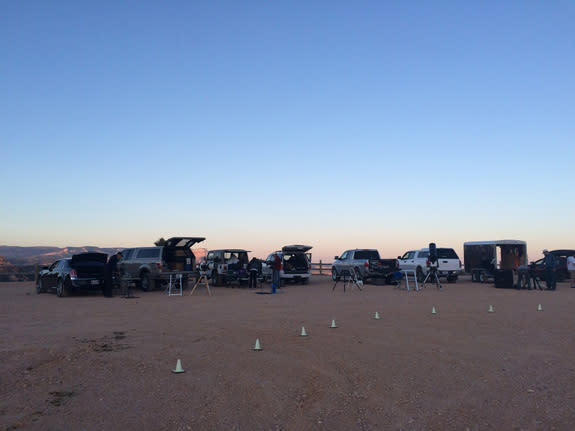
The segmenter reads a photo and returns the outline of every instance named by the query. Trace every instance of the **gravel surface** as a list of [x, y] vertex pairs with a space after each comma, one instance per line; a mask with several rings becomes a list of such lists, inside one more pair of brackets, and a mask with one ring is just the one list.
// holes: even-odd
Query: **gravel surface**
[[[89, 293], [60, 298], [53, 294], [36, 294], [33, 283], [0, 283], [0, 431], [11, 430], [459, 430], [572, 430], [575, 425], [575, 355], [574, 330], [575, 290], [560, 282], [556, 291], [499, 290], [491, 284], [473, 284], [466, 277], [454, 284], [445, 284], [440, 292], [434, 285], [416, 292], [390, 286], [364, 285], [364, 289], [335, 287], [328, 277], [314, 276], [309, 285], [287, 285], [277, 295], [259, 294], [249, 289], [215, 287], [210, 298], [204, 288], [179, 296], [168, 296], [164, 291], [136, 292], [137, 299], [107, 298]], [[178, 358], [185, 372], [173, 374]], [[257, 338], [263, 351], [253, 351]], [[300, 336], [303, 325], [308, 336]], [[330, 328], [333, 319], [338, 328]]]

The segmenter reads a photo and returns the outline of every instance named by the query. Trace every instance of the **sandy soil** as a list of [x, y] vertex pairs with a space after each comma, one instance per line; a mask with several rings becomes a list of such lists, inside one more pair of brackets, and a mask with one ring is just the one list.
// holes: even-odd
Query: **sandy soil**
[[[385, 286], [366, 285], [364, 290], [335, 288], [327, 277], [315, 276], [308, 286], [286, 286], [279, 295], [259, 295], [248, 289], [214, 288], [214, 296], [208, 298], [205, 289], [171, 298], [164, 292], [136, 292], [138, 299], [108, 298], [90, 294], [59, 298], [52, 294], [36, 294], [32, 283], [0, 283], [0, 430], [476, 430], [572, 430], [575, 423], [575, 357], [574, 329], [575, 291], [562, 282], [556, 292], [503, 290], [462, 280], [438, 290], [432, 285], [419, 292]], [[179, 358], [186, 373], [172, 373]], [[256, 339], [260, 339], [262, 351], [253, 351]], [[299, 336], [304, 325], [308, 336]], [[338, 327], [330, 328], [333, 318]], [[488, 313], [489, 304], [496, 312]]]

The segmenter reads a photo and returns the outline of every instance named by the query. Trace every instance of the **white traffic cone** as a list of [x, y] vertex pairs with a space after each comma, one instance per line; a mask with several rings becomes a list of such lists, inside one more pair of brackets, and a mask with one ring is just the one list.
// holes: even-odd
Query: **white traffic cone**
[[182, 367], [180, 359], [178, 359], [177, 362], [176, 369], [171, 371], [174, 373], [183, 373], [185, 372], [183, 368]]

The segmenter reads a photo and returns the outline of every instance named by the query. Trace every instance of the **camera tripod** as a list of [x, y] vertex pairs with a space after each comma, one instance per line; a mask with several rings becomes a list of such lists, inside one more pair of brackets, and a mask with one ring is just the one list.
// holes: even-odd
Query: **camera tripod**
[[427, 281], [431, 278], [432, 283], [434, 280], [438, 289], [442, 289], [442, 288], [437, 271], [437, 266], [430, 266], [430, 267], [429, 271], [424, 280], [422, 284], [425, 288]]

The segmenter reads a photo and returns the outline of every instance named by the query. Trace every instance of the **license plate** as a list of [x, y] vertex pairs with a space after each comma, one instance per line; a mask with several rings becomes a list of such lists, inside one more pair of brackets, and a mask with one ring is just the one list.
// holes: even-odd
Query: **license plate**
[[99, 285], [100, 283], [100, 281], [98, 280], [91, 280], [91, 285]]

